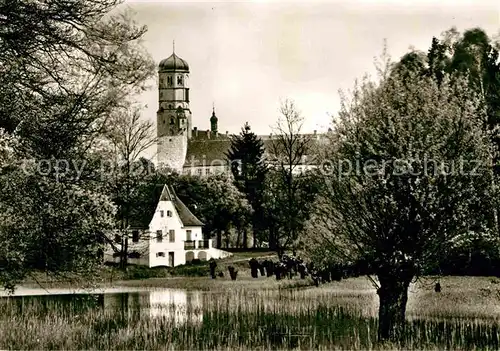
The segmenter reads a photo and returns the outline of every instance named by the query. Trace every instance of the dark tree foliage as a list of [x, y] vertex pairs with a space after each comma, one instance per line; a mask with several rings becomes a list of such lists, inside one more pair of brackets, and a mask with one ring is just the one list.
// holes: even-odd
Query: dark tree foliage
[[440, 43], [436, 37], [433, 37], [431, 47], [428, 52], [427, 56], [428, 62], [428, 70], [427, 72], [429, 76], [434, 76], [438, 84], [441, 85], [443, 78], [449, 64], [449, 60], [446, 55], [447, 50], [446, 45]]
[[[497, 178], [500, 174], [500, 135], [499, 131], [500, 125], [500, 66], [498, 48], [482, 28], [475, 28], [467, 30], [461, 35], [453, 28], [447, 32], [443, 41], [433, 38], [431, 47], [428, 54], [428, 60], [429, 64], [428, 73], [440, 83], [444, 72], [451, 74], [456, 79], [466, 77], [471, 88], [481, 96], [485, 103], [478, 108], [486, 108], [487, 117], [483, 122], [485, 130], [488, 134], [491, 142], [493, 170]], [[500, 233], [500, 228], [498, 224], [498, 204], [489, 202], [484, 204], [485, 208], [484, 213], [489, 215], [489, 221], [492, 228], [496, 226], [496, 231]], [[495, 180], [492, 182], [492, 195], [496, 192]]]
[[[263, 201], [267, 168], [264, 157], [264, 146], [263, 142], [256, 134], [251, 131], [250, 125], [247, 122], [242, 129], [240, 134], [232, 137], [231, 146], [226, 156], [228, 158], [236, 185], [239, 190], [245, 194], [247, 199], [254, 211], [252, 218], [252, 223], [254, 238], [254, 248], [256, 243], [256, 238], [263, 228], [264, 221], [263, 210]], [[246, 231], [243, 239], [244, 247], [247, 245], [246, 235]]]
[[177, 195], [197, 218], [204, 222], [203, 232], [206, 239], [216, 236], [217, 246], [221, 248], [222, 232], [227, 231], [232, 227], [238, 227], [246, 223], [245, 219], [251, 217], [252, 209], [245, 197], [234, 185], [232, 179], [228, 179], [225, 175], [219, 175], [203, 178], [187, 175], [180, 175], [173, 173], [154, 172], [144, 177], [144, 181], [139, 183], [132, 193], [136, 195], [133, 200], [135, 204], [130, 216], [134, 221], [143, 223], [147, 225], [157, 205], [157, 201], [163, 185], [168, 184], [173, 188]]
[[0, 249], [1, 266], [18, 267], [0, 271], [0, 283], [10, 287], [35, 269], [42, 269], [47, 273], [59, 274], [88, 273], [102, 262], [102, 244], [104, 240], [104, 230], [110, 227], [114, 209], [103, 192], [101, 167], [102, 135], [108, 124], [110, 114], [133, 94], [145, 89], [145, 83], [154, 72], [154, 62], [137, 42], [146, 31], [145, 27], [136, 25], [128, 14], [116, 10], [120, 2], [113, 0], [5, 0], [0, 5], [0, 130], [8, 133], [6, 150], [14, 150], [9, 168], [3, 168], [0, 174], [0, 212], [3, 217], [0, 221], [0, 241], [4, 250]]

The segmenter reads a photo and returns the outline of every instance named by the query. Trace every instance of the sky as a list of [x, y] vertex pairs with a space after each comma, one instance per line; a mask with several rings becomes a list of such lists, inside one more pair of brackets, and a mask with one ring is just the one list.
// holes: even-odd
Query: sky
[[[293, 99], [304, 118], [304, 132], [326, 131], [339, 109], [339, 89], [345, 91], [352, 88], [356, 79], [362, 78], [365, 73], [374, 74], [374, 58], [381, 55], [385, 39], [389, 53], [395, 61], [411, 48], [428, 51], [433, 35], [437, 37], [454, 25], [459, 31], [480, 26], [492, 36], [500, 32], [500, 1], [443, 1], [365, 0], [325, 1], [307, 1], [187, 2], [126, 0], [124, 5], [135, 12], [135, 21], [148, 26], [148, 30], [143, 39], [143, 45], [157, 63], [172, 54], [172, 44], [175, 39], [175, 53], [190, 64], [190, 95], [193, 126], [201, 130], [209, 129], [213, 103], [219, 120], [219, 132], [238, 133], [246, 121], [255, 133], [263, 135], [271, 133], [278, 118], [280, 101], [286, 98]], [[148, 106], [143, 112], [144, 117], [156, 122], [158, 103], [157, 84], [154, 80], [152, 89], [139, 97]]]

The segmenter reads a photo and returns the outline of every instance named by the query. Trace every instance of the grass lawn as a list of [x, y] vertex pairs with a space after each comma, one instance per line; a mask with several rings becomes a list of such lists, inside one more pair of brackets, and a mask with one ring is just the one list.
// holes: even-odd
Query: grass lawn
[[[185, 278], [205, 277], [209, 277], [209, 267], [208, 262], [204, 262], [194, 265], [183, 265], [172, 268], [160, 267], [150, 268], [142, 266], [129, 265], [126, 272], [114, 267], [108, 266], [104, 266], [93, 279], [74, 277], [53, 277], [41, 272], [33, 275], [24, 281], [21, 286], [32, 288], [70, 288], [76, 286], [90, 287], [95, 286], [134, 286], [151, 287], [155, 286], [170, 287], [178, 287], [179, 284], [184, 284], [189, 289], [194, 289], [207, 290], [212, 285], [203, 283], [206, 279], [187, 279]], [[237, 252], [230, 257], [216, 261], [217, 263], [217, 272], [221, 271], [225, 274], [225, 278], [218, 278], [217, 281], [221, 281], [230, 280], [227, 268], [229, 266], [234, 266], [239, 271], [238, 276], [238, 282], [250, 278], [250, 274], [248, 262], [251, 258], [255, 258], [259, 260], [278, 258], [274, 252]], [[295, 283], [293, 284], [303, 285], [303, 283]]]

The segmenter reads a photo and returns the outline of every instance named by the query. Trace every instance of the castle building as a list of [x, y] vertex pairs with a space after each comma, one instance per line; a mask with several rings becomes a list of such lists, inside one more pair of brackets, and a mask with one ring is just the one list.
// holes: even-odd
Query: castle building
[[[175, 49], [171, 56], [161, 61], [158, 68], [158, 94], [159, 99], [157, 117], [157, 163], [159, 167], [166, 167], [179, 173], [203, 176], [227, 172], [230, 170], [226, 156], [231, 146], [231, 138], [227, 131], [223, 134], [219, 133], [219, 120], [213, 106], [210, 121], [210, 130], [200, 130], [193, 126], [190, 107], [189, 82], [190, 69], [187, 62], [175, 54]], [[265, 149], [269, 150], [269, 144], [273, 142], [273, 135], [259, 136], [263, 140]], [[307, 160], [304, 165], [298, 167], [297, 172], [301, 172], [313, 166]], [[315, 132], [312, 136], [314, 140], [320, 140], [320, 135]]]

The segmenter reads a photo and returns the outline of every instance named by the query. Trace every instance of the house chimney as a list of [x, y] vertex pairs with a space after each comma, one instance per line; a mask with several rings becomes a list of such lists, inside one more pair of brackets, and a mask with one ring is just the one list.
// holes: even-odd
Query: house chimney
[[198, 131], [197, 127], [194, 127], [193, 130], [195, 137], [198, 137]]
[[207, 137], [209, 140], [211, 136], [210, 135], [211, 133], [209, 129], [207, 129]]
[[227, 138], [228, 136], [228, 131], [225, 132], [226, 136]]
[[269, 138], [272, 139], [272, 133], [270, 133]]
[[314, 130], [314, 135], [318, 134], [317, 133], [317, 130]]

